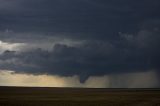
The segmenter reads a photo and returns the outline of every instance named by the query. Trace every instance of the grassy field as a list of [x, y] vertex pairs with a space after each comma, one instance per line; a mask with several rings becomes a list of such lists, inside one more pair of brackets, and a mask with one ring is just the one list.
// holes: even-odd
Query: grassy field
[[156, 89], [90, 89], [70, 88], [40, 88], [10, 87], [0, 87], [0, 106], [160, 106], [160, 90]]

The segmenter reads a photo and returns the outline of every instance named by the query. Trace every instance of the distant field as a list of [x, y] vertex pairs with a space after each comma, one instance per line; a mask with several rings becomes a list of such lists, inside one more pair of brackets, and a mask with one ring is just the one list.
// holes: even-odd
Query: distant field
[[15, 87], [0, 87], [0, 106], [160, 106], [160, 90], [156, 89], [90, 89], [70, 88], [35, 88]]

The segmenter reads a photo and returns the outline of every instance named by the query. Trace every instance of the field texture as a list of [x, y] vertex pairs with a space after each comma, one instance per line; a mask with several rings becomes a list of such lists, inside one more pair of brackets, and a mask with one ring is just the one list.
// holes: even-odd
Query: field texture
[[160, 91], [157, 89], [89, 89], [69, 88], [38, 88], [12, 87], [0, 87], [0, 106], [160, 106]]

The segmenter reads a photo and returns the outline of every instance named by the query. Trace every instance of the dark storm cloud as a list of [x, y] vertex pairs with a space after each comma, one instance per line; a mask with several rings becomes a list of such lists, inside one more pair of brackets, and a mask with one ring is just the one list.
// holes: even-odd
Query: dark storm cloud
[[15, 70], [18, 72], [23, 72], [39, 74], [42, 73], [55, 74], [65, 76], [79, 75], [82, 82], [87, 78], [92, 75], [98, 75], [113, 74], [140, 71], [145, 71], [154, 69], [159, 71], [160, 49], [159, 51], [160, 30], [154, 29], [149, 31], [147, 30], [142, 30], [137, 33], [137, 35], [121, 34], [119, 42], [115, 42], [103, 41], [96, 40], [88, 41], [79, 46], [75, 47], [71, 47], [66, 45], [58, 44], [54, 46], [52, 51], [46, 51], [39, 49], [33, 50], [26, 52], [19, 53], [8, 51], [4, 52], [0, 57], [1, 61], [3, 61], [0, 65], [1, 69]]
[[7, 0], [3, 1], [0, 1], [0, 30], [4, 33], [0, 33], [0, 40], [9, 41], [20, 42], [18, 41], [31, 43], [41, 39], [47, 42], [48, 37], [59, 37], [63, 39], [84, 40], [85, 42], [78, 46], [70, 46], [63, 44], [57, 44], [54, 46], [52, 51], [47, 51], [40, 49], [32, 50], [25, 52], [18, 53], [16, 52], [7, 51], [0, 55], [0, 69], [16, 70], [16, 72], [39, 73], [57, 74], [66, 76], [77, 75], [81, 76], [81, 81], [84, 81], [89, 75], [99, 75], [140, 71], [144, 71], [152, 69], [159, 70], [160, 50], [159, 51], [160, 42], [159, 44], [160, 36], [160, 17], [159, 13], [160, 7], [160, 1], [158, 0], [120, 0], [121, 1], [115, 0], [77, 0], [79, 1], [71, 0], [53, 0], [55, 1], [47, 0], [18, 0], [12, 1]]
[[71, 0], [67, 1], [63, 0], [56, 0], [52, 1], [48, 0], [41, 0], [37, 1], [29, 0], [18, 0], [14, 1], [5, 0], [7, 1], [2, 1], [1, 5], [4, 5], [0, 12], [1, 23], [0, 27], [2, 30], [7, 29], [11, 29], [16, 31], [29, 32], [27, 31], [33, 32], [37, 32], [64, 33], [68, 35], [67, 37], [72, 37], [80, 39], [80, 38], [87, 39], [87, 38], [91, 39], [95, 38], [98, 39], [111, 38], [115, 38], [118, 32], [134, 32], [137, 28], [139, 24], [144, 21], [156, 18], [156, 19], [160, 17], [158, 13], [160, 1], [156, 0], [150, 1], [152, 0], [130, 1], [124, 0], [120, 1], [114, 0], [105, 1], [89, 0], [78, 0], [80, 1]]

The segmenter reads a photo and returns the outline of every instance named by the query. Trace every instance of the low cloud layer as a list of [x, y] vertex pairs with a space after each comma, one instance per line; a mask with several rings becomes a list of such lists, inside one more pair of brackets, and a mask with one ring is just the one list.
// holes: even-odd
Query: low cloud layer
[[[4, 70], [13, 70], [19, 73], [23, 72], [27, 73], [40, 74], [46, 73], [48, 74], [64, 76], [71, 76], [75, 75], [79, 76], [82, 83], [90, 76], [94, 75], [117, 74], [134, 72], [139, 70], [144, 71], [150, 70], [154, 69], [159, 71], [160, 67], [159, 66], [160, 52], [159, 47], [160, 33], [158, 29], [152, 29], [150, 30], [141, 30], [135, 34], [127, 34], [119, 33], [119, 40], [106, 41], [98, 40], [87, 40], [82, 42], [77, 45], [74, 44], [70, 45], [59, 43], [55, 43], [51, 50], [46, 50], [42, 48], [36, 48], [28, 49], [24, 47], [23, 49], [29, 51], [23, 51], [19, 52], [8, 50], [4, 52], [0, 55], [0, 68]], [[33, 47], [32, 43], [29, 47]]]

